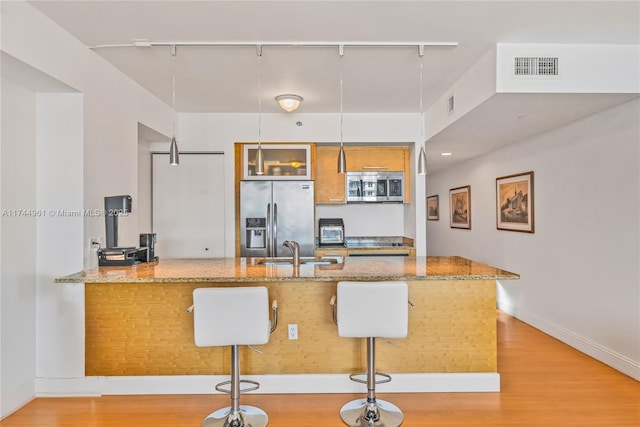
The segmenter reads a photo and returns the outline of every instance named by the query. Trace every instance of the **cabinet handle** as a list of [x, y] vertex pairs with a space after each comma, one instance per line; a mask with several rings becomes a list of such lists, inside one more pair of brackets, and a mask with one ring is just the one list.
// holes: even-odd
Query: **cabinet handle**
[[329, 198], [329, 201], [335, 202], [338, 201], [342, 201], [345, 199], [343, 198]]
[[386, 166], [363, 166], [363, 169], [388, 169], [388, 167]]

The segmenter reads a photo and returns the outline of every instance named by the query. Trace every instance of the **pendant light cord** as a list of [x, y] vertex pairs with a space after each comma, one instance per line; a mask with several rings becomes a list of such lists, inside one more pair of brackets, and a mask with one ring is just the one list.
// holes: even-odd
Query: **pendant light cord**
[[176, 49], [176, 45], [171, 45], [170, 50], [171, 48], [172, 64], [172, 106], [174, 111], [173, 124], [173, 131], [174, 137], [176, 132], [176, 125], [175, 120], [176, 108], [175, 103], [176, 105], [176, 88], [175, 69]]
[[424, 120], [423, 101], [423, 62], [424, 54], [422, 49], [419, 50], [420, 62], [420, 77], [419, 81], [420, 83], [420, 109], [421, 131], [421, 144], [425, 144], [425, 124]]
[[343, 146], [343, 58], [344, 56], [342, 50], [340, 53], [340, 144], [342, 148]]
[[420, 122], [421, 136], [420, 151], [418, 157], [418, 175], [426, 175], [427, 171], [425, 128], [424, 112], [423, 103], [423, 94], [424, 90], [423, 85], [423, 70], [424, 46], [420, 45], [419, 48], [420, 65], [419, 72], [420, 91], [419, 95], [420, 95], [419, 101], [420, 105]]
[[260, 150], [261, 144], [261, 66], [262, 52], [262, 48], [259, 44], [257, 47], [257, 53], [258, 59], [257, 63], [258, 85], [258, 144]]

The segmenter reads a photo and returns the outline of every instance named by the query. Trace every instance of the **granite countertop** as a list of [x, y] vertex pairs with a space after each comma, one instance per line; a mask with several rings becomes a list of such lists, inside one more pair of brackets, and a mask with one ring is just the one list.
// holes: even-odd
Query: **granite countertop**
[[326, 265], [316, 264], [304, 264], [295, 268], [291, 265], [262, 265], [257, 262], [262, 258], [165, 259], [152, 263], [146, 263], [129, 266], [100, 267], [57, 278], [55, 283], [115, 283], [170, 282], [262, 282], [285, 281], [329, 281], [352, 280], [371, 281], [394, 280], [505, 280], [518, 279], [520, 275], [457, 256], [445, 257], [410, 257], [378, 256], [374, 257], [349, 257], [341, 258], [339, 263]]

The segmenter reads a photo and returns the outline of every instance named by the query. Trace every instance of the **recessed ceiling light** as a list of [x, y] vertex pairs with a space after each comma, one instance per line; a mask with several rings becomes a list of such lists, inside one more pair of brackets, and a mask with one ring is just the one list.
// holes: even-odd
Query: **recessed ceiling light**
[[450, 156], [453, 154], [450, 152], [443, 152], [442, 151], [441, 156]]

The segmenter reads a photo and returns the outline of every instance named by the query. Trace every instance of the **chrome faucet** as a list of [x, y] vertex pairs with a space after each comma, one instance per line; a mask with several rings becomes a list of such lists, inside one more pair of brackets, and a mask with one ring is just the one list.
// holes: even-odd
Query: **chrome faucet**
[[292, 252], [293, 261], [293, 265], [296, 266], [300, 266], [299, 246], [298, 242], [294, 241], [285, 240], [282, 245], [286, 247]]

